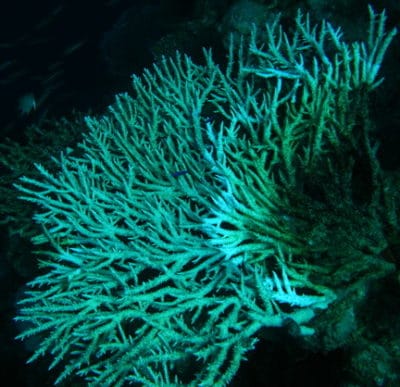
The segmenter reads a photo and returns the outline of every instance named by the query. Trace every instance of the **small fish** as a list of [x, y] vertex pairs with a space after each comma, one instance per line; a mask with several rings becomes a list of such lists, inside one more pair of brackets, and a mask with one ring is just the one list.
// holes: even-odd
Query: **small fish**
[[25, 94], [19, 98], [18, 103], [18, 109], [21, 115], [27, 115], [37, 108], [36, 100], [34, 94], [30, 92]]
[[16, 71], [12, 73], [7, 75], [7, 78], [8, 82], [14, 81], [23, 77], [28, 73], [28, 70], [26, 69], [19, 69], [21, 70], [16, 70]]
[[47, 85], [50, 84], [61, 77], [63, 75], [64, 71], [65, 70], [61, 69], [56, 71], [51, 74], [50, 74], [45, 78], [42, 81], [43, 85]]
[[85, 44], [89, 41], [87, 39], [83, 39], [65, 48], [63, 52], [63, 55], [66, 56], [70, 55], [79, 49]]
[[51, 13], [47, 15], [39, 21], [40, 22], [35, 25], [35, 30], [39, 30], [43, 29], [49, 25], [49, 24], [54, 22], [55, 21], [56, 21], [55, 17], [64, 9], [64, 5], [59, 5], [50, 12]]
[[62, 61], [59, 61], [55, 62], [51, 64], [47, 67], [49, 71], [54, 71], [60, 67], [63, 66], [64, 62]]
[[175, 178], [186, 174], [189, 172], [186, 170], [179, 170], [181, 171], [177, 171], [171, 174], [171, 176]]
[[9, 67], [10, 66], [16, 63], [16, 61], [14, 60], [9, 60], [0, 64], [0, 71], [2, 71]]
[[29, 41], [29, 45], [32, 46], [44, 45], [50, 43], [48, 42], [54, 41], [54, 37], [42, 37], [44, 38], [40, 38], [32, 40]]

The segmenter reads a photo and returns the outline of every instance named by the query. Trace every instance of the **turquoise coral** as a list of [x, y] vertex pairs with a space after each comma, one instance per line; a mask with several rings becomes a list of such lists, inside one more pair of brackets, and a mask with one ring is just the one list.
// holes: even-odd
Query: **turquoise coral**
[[[298, 336], [313, 336], [312, 319], [338, 299], [337, 283], [332, 280], [332, 272], [357, 273], [357, 281], [370, 276], [361, 270], [371, 265], [378, 267], [375, 276], [393, 269], [379, 257], [387, 244], [382, 225], [390, 220], [397, 228], [395, 207], [386, 220], [382, 196], [386, 182], [375, 156], [375, 145], [369, 136], [370, 124], [367, 114], [367, 95], [382, 82], [377, 76], [383, 56], [396, 31], [384, 31], [385, 14], [376, 14], [370, 9], [369, 41], [349, 44], [343, 41], [341, 32], [325, 22], [314, 28], [308, 17], [298, 13], [292, 37], [285, 33], [277, 20], [260, 33], [254, 32], [249, 41], [232, 42], [226, 68], [216, 65], [210, 52], [205, 52], [205, 64], [199, 66], [183, 55], [164, 60], [140, 77], [133, 76], [134, 97], [122, 93], [102, 118], [86, 117], [89, 131], [78, 155], [71, 153], [59, 157], [59, 173], [51, 174], [38, 164], [41, 179], [23, 178], [18, 187], [24, 198], [40, 206], [35, 219], [44, 229], [33, 241], [51, 245], [42, 264], [43, 274], [30, 283], [31, 288], [21, 301], [18, 319], [31, 325], [20, 337], [39, 335], [44, 339], [30, 360], [51, 352], [54, 366], [64, 364], [58, 382], [74, 373], [93, 385], [122, 385], [129, 383], [158, 386], [180, 384], [198, 386], [226, 385], [234, 376], [247, 351], [252, 349], [263, 329], [296, 325]], [[356, 198], [354, 165], [362, 156], [367, 161], [371, 184], [368, 197]], [[331, 236], [333, 224], [340, 225], [337, 238]]]

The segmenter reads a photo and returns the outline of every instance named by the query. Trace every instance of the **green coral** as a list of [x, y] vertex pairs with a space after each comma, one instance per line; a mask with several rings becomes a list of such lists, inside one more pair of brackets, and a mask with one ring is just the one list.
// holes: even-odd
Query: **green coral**
[[394, 267], [381, 257], [388, 244], [388, 230], [398, 234], [398, 198], [386, 195], [393, 190], [376, 158], [376, 146], [370, 134], [372, 125], [368, 117], [368, 94], [379, 85], [378, 70], [395, 31], [384, 32], [385, 14], [376, 14], [371, 9], [368, 41], [348, 44], [328, 22], [314, 27], [307, 16], [298, 14], [293, 35], [285, 34], [277, 19], [260, 33], [254, 32], [248, 42], [232, 42], [226, 67], [218, 66], [207, 51], [204, 65], [194, 64], [189, 57], [177, 54], [174, 59], [166, 59], [139, 77], [133, 76], [134, 98], [122, 93], [102, 118], [85, 118], [89, 131], [80, 147], [81, 154], [63, 154], [58, 161], [59, 171], [53, 174], [37, 164], [41, 177], [36, 179], [25, 177], [18, 186], [25, 199], [41, 207], [35, 217], [45, 231], [33, 239], [37, 243], [51, 243], [47, 258], [41, 262], [44, 274], [34, 280], [21, 304], [18, 319], [31, 325], [20, 337], [39, 335], [44, 338], [30, 361], [51, 352], [53, 367], [62, 362], [65, 366], [57, 381], [75, 373], [94, 385], [121, 385], [134, 382], [145, 385], [226, 385], [234, 376], [240, 364], [265, 329], [290, 326], [292, 334], [305, 337], [314, 333], [311, 319], [364, 282], [387, 275]]
[[38, 231], [36, 226], [31, 221], [34, 211], [34, 206], [30, 206], [20, 200], [16, 197], [13, 185], [18, 178], [22, 176], [33, 178], [40, 178], [40, 174], [34, 166], [32, 161], [45, 165], [49, 171], [58, 170], [52, 157], [68, 147], [72, 149], [82, 138], [82, 126], [84, 122], [84, 117], [82, 113], [72, 112], [69, 118], [62, 118], [57, 120], [46, 118], [36, 125], [29, 125], [24, 132], [24, 139], [17, 141], [7, 138], [0, 145], [0, 166], [2, 173], [0, 180], [0, 225], [6, 225], [11, 236], [17, 235], [24, 239], [28, 240]]

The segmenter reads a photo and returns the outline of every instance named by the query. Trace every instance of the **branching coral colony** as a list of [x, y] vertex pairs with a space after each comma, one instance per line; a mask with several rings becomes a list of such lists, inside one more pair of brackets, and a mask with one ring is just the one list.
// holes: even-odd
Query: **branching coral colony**
[[89, 384], [118, 386], [130, 383], [156, 386], [178, 384], [201, 386], [225, 385], [233, 378], [246, 352], [253, 348], [262, 329], [290, 325], [298, 336], [313, 337], [313, 323], [321, 310], [328, 310], [372, 278], [382, 278], [394, 268], [380, 256], [399, 227], [394, 188], [379, 166], [368, 113], [368, 94], [382, 82], [378, 75], [383, 56], [396, 31], [385, 32], [385, 15], [371, 10], [367, 42], [345, 43], [341, 31], [326, 22], [314, 27], [307, 15], [297, 14], [294, 34], [285, 34], [278, 20], [252, 35], [249, 41], [232, 43], [226, 68], [216, 65], [208, 51], [203, 65], [194, 64], [189, 57], [180, 54], [157, 65], [139, 77], [133, 77], [134, 98], [121, 94], [101, 119], [86, 117], [89, 131], [78, 155], [61, 155], [58, 174], [51, 174], [38, 164], [42, 179], [23, 178], [18, 187], [24, 199], [36, 203], [39, 209], [35, 219], [44, 229], [33, 241], [39, 244], [47, 243], [47, 258], [41, 262], [44, 273], [30, 283], [31, 288], [20, 303], [19, 319], [30, 326], [19, 337], [41, 336], [42, 340], [30, 362], [47, 353], [52, 355], [51, 368], [61, 363], [64, 367], [57, 383], [71, 375], [79, 375]]

